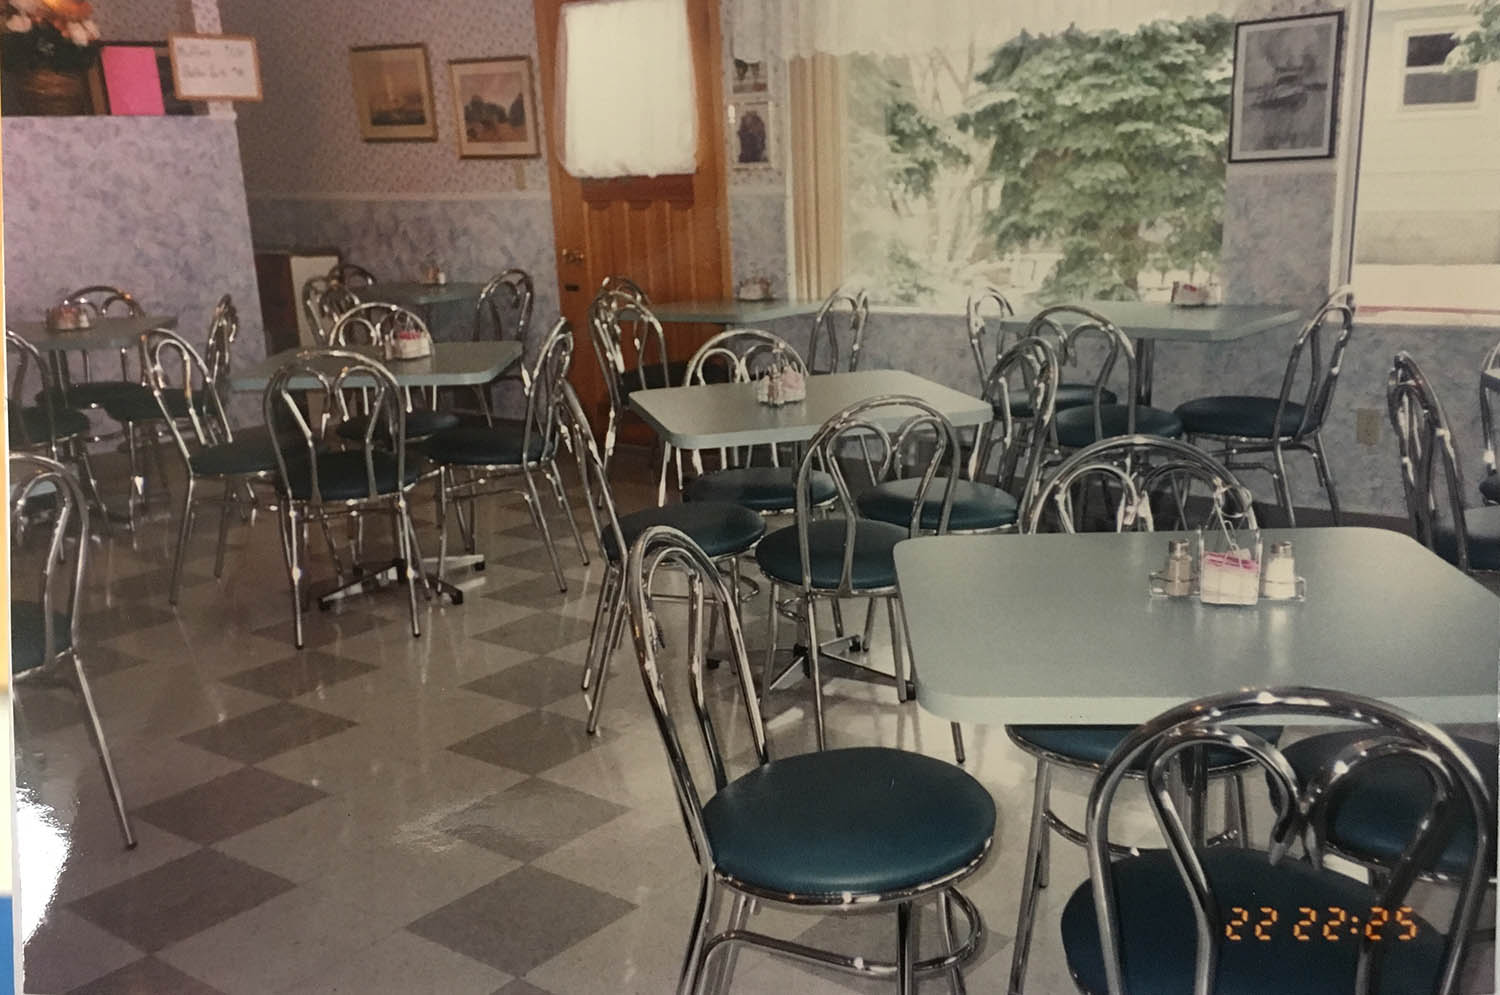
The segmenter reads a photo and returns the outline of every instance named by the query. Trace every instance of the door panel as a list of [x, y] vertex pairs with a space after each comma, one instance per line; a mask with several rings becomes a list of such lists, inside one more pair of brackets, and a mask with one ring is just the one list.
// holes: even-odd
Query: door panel
[[[558, 105], [556, 53], [559, 15], [562, 4], [578, 0], [535, 0], [543, 109], [553, 145], [549, 157], [561, 308], [575, 330], [576, 348], [572, 379], [587, 412], [599, 428], [608, 398], [586, 326], [588, 307], [602, 279], [616, 273], [639, 282], [654, 302], [722, 298], [730, 292], [725, 162], [722, 127], [722, 55], [718, 2], [686, 0], [697, 80], [698, 128], [697, 172], [687, 175], [579, 180], [566, 172], [556, 147], [562, 108]], [[715, 326], [668, 325], [666, 331], [670, 356], [685, 360], [716, 330]], [[623, 426], [623, 438], [643, 442], [651, 440], [649, 429], [632, 419]]]

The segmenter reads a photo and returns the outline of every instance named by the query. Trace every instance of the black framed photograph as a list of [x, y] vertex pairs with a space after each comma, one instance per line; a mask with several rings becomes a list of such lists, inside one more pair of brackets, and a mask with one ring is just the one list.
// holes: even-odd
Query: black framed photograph
[[750, 100], [731, 103], [732, 166], [736, 169], [756, 169], [773, 165], [773, 150], [772, 103], [765, 100]]
[[420, 44], [355, 47], [350, 50], [351, 70], [361, 135], [365, 141], [436, 141], [437, 125], [434, 111], [431, 78], [426, 47]]
[[1322, 13], [1239, 23], [1236, 28], [1228, 161], [1241, 162], [1331, 158], [1334, 153], [1343, 10]]

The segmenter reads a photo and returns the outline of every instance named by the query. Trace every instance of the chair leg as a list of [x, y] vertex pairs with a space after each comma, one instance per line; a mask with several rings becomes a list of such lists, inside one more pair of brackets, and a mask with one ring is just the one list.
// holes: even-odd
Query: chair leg
[[1009, 985], [1009, 995], [1022, 995], [1036, 908], [1038, 891], [1042, 886], [1043, 866], [1048, 856], [1043, 843], [1050, 830], [1045, 819], [1049, 801], [1050, 767], [1043, 759], [1037, 759], [1033, 802]]
[[779, 631], [780, 614], [778, 606], [778, 586], [773, 580], [768, 583], [769, 591], [769, 609], [767, 621], [766, 648], [761, 689], [762, 717], [764, 717], [764, 703], [771, 689]]
[[424, 594], [428, 588], [423, 573], [421, 559], [414, 528], [404, 494], [398, 492], [395, 514], [395, 523], [399, 538], [398, 553], [402, 560], [408, 594], [412, 637], [419, 637], [421, 633], [419, 620], [416, 588], [419, 581], [423, 586]]
[[1335, 526], [1342, 525], [1341, 512], [1334, 474], [1325, 452], [1320, 433], [1313, 433], [1313, 453], [1316, 466], [1329, 501], [1332, 521]]
[[1279, 446], [1274, 446], [1272, 452], [1274, 467], [1273, 479], [1281, 506], [1287, 518], [1287, 527], [1295, 528], [1296, 524], [1291, 492], [1284, 452]]
[[[240, 505], [235, 493], [237, 481], [233, 478], [226, 478], [221, 505], [213, 576], [217, 579], [222, 577], [231, 512]], [[190, 475], [186, 485], [190, 494], [193, 483]]]
[[808, 636], [807, 648], [812, 686], [817, 750], [826, 750], [826, 737], [824, 707], [821, 683], [819, 637], [817, 629], [815, 596], [805, 592], [801, 597], [803, 608], [803, 614]]
[[449, 469], [445, 465], [438, 469], [437, 488], [437, 524], [439, 535], [439, 541], [436, 574], [440, 579], [444, 577], [448, 538]]
[[113, 532], [108, 509], [105, 503], [87, 451], [87, 443], [81, 440], [75, 443], [76, 460], [81, 471], [82, 482], [91, 501], [99, 510], [98, 518], [102, 535], [107, 538], [112, 538]]
[[574, 538], [583, 565], [588, 566], [591, 560], [577, 523], [573, 508], [567, 497], [560, 475], [555, 464], [549, 461], [542, 467], [550, 483], [556, 500], [565, 517]]
[[302, 531], [295, 508], [289, 500], [285, 500], [286, 508], [277, 516], [282, 530], [283, 549], [287, 567], [294, 613], [294, 643], [297, 649], [303, 648], [302, 585], [300, 553]]
[[542, 512], [541, 503], [529, 467], [522, 470], [525, 487], [523, 494], [534, 523], [542, 537], [550, 559], [556, 581], [561, 592], [567, 592], [567, 587], [550, 529]]
[[1228, 779], [1225, 785], [1225, 814], [1226, 828], [1231, 828], [1236, 832], [1238, 845], [1242, 848], [1249, 847], [1248, 819], [1243, 777], [1237, 774]]
[[913, 902], [907, 901], [899, 904], [897, 908], [897, 934], [898, 950], [897, 969], [898, 995], [915, 995], [916, 988], [915, 977], [915, 965], [917, 958], [916, 927], [913, 914]]
[[195, 481], [190, 472], [186, 482], [180, 516], [178, 534], [169, 587], [169, 604], [174, 607], [178, 604], [180, 589], [182, 567], [193, 524], [194, 514], [193, 502]]
[[870, 598], [867, 604], [866, 616], [862, 635], [861, 650], [868, 653], [873, 643], [873, 633], [876, 610], [875, 600]]
[[[911, 696], [912, 684], [903, 652], [904, 641], [899, 616], [896, 596], [891, 596], [886, 599], [893, 666], [898, 702], [905, 703]], [[873, 609], [874, 598], [869, 602]]]
[[[712, 971], [708, 972], [705, 988], [710, 995], [718, 995], [726, 991], [736, 965], [740, 944], [728, 943], [723, 945], [725, 949]], [[728, 929], [732, 931], [743, 930], [747, 922], [751, 907], [751, 898], [743, 895], [735, 895], [729, 920]]]
[[611, 661], [623, 632], [624, 624], [628, 611], [624, 594], [624, 585], [622, 581], [618, 586], [619, 590], [611, 600], [609, 618], [603, 638], [596, 652], [596, 662], [594, 670], [594, 690], [586, 730], [591, 736], [597, 733]]
[[613, 596], [613, 588], [616, 582], [617, 571], [614, 565], [610, 564], [601, 583], [595, 609], [581, 682], [581, 690], [587, 694], [593, 683], [593, 672], [596, 666], [595, 656], [607, 625], [607, 620]]
[[694, 923], [679, 979], [678, 995], [691, 995], [698, 990], [700, 977], [704, 974], [705, 942], [712, 923], [717, 916], [722, 893], [709, 875], [705, 874], [701, 883]]
[[[945, 954], [953, 954], [957, 948], [956, 933], [953, 917], [952, 894], [948, 889], [939, 893], [938, 919], [943, 938]], [[960, 964], [955, 963], [947, 970], [951, 995], [966, 995], [966, 988]]]
[[127, 501], [127, 526], [133, 536], [137, 530], [137, 508], [144, 500], [144, 482], [140, 471], [138, 447], [134, 423], [126, 422], [124, 426], [127, 443], [127, 452], [129, 467], [129, 485]]
[[663, 446], [658, 488], [658, 507], [664, 506], [666, 502], [667, 486], [668, 475], [673, 447], [664, 442]]
[[127, 849], [133, 849], [136, 844], [127, 810], [101, 723], [96, 709], [91, 690], [79, 656], [76, 652], [70, 652], [80, 693], [98, 751], [106, 780], [115, 808]]

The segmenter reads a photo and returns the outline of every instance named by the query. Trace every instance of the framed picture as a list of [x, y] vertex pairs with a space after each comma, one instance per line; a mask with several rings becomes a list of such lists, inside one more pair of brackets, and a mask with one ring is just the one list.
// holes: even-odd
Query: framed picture
[[436, 141], [437, 128], [426, 47], [422, 44], [352, 47], [350, 57], [355, 99], [361, 134], [365, 141]]
[[535, 105], [532, 65], [529, 56], [449, 61], [449, 67], [460, 158], [487, 158], [536, 157], [540, 155], [539, 133]]
[[747, 61], [736, 58], [733, 62], [733, 71], [732, 90], [733, 94], [764, 93], [768, 88], [766, 66], [764, 61]]
[[739, 101], [731, 105], [732, 164], [735, 169], [752, 169], [768, 167], [773, 164], [773, 146], [774, 132], [772, 118], [772, 104], [769, 100]]
[[1343, 10], [1324, 13], [1240, 23], [1236, 27], [1229, 148], [1230, 162], [1328, 158], [1333, 156]]

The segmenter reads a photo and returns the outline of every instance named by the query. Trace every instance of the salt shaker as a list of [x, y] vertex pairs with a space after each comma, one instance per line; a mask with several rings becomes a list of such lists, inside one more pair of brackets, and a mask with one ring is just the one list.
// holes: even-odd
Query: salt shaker
[[1286, 540], [1272, 542], [1264, 567], [1261, 582], [1261, 596], [1271, 599], [1289, 599], [1297, 596], [1297, 579], [1292, 541]]
[[1188, 541], [1184, 539], [1171, 539], [1168, 544], [1168, 556], [1160, 576], [1162, 592], [1168, 596], [1179, 597], [1188, 596], [1191, 592], [1191, 583], [1193, 574], [1192, 559], [1188, 549]]

